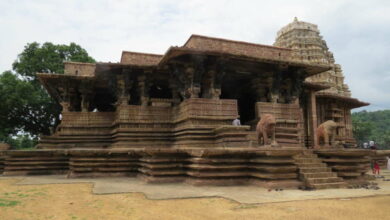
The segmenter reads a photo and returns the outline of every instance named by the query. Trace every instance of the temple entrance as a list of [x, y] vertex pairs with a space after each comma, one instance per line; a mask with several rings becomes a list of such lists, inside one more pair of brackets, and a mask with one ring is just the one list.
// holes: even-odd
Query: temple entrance
[[255, 108], [256, 98], [254, 94], [249, 90], [249, 91], [244, 89], [243, 91], [240, 91], [239, 96], [237, 99], [238, 105], [238, 110], [242, 124], [251, 125], [255, 119]]
[[255, 120], [256, 120], [255, 111], [256, 95], [251, 86], [251, 81], [249, 77], [241, 78], [240, 79], [227, 77], [222, 84], [221, 99], [236, 99], [238, 107], [238, 114], [240, 115], [241, 125], [252, 125]]

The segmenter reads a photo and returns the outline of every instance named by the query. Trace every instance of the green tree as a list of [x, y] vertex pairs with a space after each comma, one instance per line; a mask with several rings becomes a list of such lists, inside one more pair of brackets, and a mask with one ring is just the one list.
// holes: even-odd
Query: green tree
[[20, 75], [30, 80], [36, 81], [36, 72], [45, 73], [64, 73], [64, 68], [63, 61], [71, 61], [93, 63], [96, 61], [93, 58], [89, 56], [86, 50], [82, 48], [78, 45], [74, 43], [70, 43], [70, 45], [57, 45], [47, 42], [41, 45], [35, 42], [26, 45], [23, 52], [19, 54], [17, 60], [13, 64], [13, 70]]
[[358, 142], [362, 142], [371, 140], [375, 141], [378, 147], [384, 149], [390, 149], [390, 110], [383, 110], [379, 111], [368, 112], [366, 111], [356, 112], [352, 114], [353, 128], [354, 135]]
[[[30, 136], [34, 139], [40, 134], [49, 135], [52, 127], [56, 126], [61, 108], [59, 104], [49, 96], [43, 86], [38, 83], [36, 73], [64, 73], [63, 61], [86, 62], [96, 62], [93, 58], [89, 56], [85, 49], [74, 43], [67, 45], [56, 45], [48, 42], [41, 45], [35, 42], [26, 45], [23, 51], [19, 54], [17, 60], [12, 64], [14, 72], [7, 71], [0, 75], [0, 141], [4, 141], [9, 143], [15, 147], [20, 147], [20, 143], [30, 145], [29, 142], [34, 143]], [[31, 134], [22, 137], [17, 134]], [[26, 141], [30, 138], [30, 142]]]
[[352, 118], [353, 128], [353, 133], [355, 138], [359, 144], [361, 144], [368, 141], [371, 135], [373, 127], [373, 124], [369, 122], [362, 121], [361, 119], [356, 118]]

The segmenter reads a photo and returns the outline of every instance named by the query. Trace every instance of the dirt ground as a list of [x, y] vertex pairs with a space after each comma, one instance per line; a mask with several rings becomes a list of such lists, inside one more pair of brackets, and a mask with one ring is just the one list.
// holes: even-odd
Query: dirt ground
[[205, 198], [161, 200], [149, 200], [141, 193], [129, 193], [102, 195], [92, 194], [92, 184], [85, 183], [77, 184], [18, 185], [14, 185], [19, 179], [5, 179], [0, 181], [0, 220], [7, 220], [68, 219], [72, 220], [79, 219], [105, 219], [145, 219], [149, 220], [156, 219], [160, 220], [173, 219], [281, 219], [390, 219], [390, 195], [360, 198], [342, 199], [312, 200], [259, 204], [242, 204], [222, 198]]

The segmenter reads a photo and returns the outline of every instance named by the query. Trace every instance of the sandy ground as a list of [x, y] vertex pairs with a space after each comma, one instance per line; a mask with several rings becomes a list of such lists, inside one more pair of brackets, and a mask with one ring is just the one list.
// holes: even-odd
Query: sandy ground
[[281, 202], [272, 202], [257, 204], [240, 203], [232, 200], [219, 197], [153, 200], [147, 199], [143, 193], [93, 194], [93, 184], [89, 183], [55, 184], [31, 185], [15, 184], [23, 180], [16, 178], [0, 178], [0, 220], [59, 219], [105, 219], [157, 219], [161, 220], [172, 219], [301, 219], [390, 219], [390, 195], [380, 195], [368, 197], [352, 198], [321, 199]]

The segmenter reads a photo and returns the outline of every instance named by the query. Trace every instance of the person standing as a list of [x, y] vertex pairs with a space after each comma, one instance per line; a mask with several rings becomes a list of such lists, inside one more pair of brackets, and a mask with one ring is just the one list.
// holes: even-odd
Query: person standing
[[237, 126], [241, 126], [241, 123], [239, 117], [237, 117], [237, 118], [233, 120], [232, 125]]
[[380, 167], [377, 161], [374, 161], [374, 167], [373, 172], [376, 177], [380, 175]]
[[369, 140], [369, 145], [370, 149], [375, 150], [376, 150], [375, 142], [371, 140], [370, 142]]
[[390, 170], [390, 157], [386, 157], [387, 159], [387, 169]]
[[363, 148], [366, 149], [368, 149], [368, 143], [366, 142], [363, 143]]

